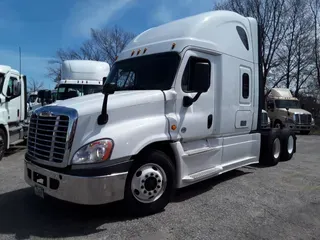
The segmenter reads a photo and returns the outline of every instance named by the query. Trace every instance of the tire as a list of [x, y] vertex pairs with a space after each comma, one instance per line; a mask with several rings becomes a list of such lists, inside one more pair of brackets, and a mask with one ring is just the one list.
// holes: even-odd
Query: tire
[[266, 135], [262, 135], [261, 150], [260, 159], [260, 163], [263, 165], [270, 166], [274, 166], [278, 164], [280, 160], [282, 147], [281, 146], [281, 130], [279, 129], [271, 129]]
[[294, 132], [289, 129], [282, 129], [281, 134], [281, 145], [282, 149], [281, 150], [281, 161], [287, 161], [292, 159], [293, 155], [296, 151], [296, 136]]
[[303, 135], [309, 135], [310, 131], [308, 130], [303, 130], [299, 132]]
[[7, 148], [7, 139], [6, 134], [3, 129], [0, 128], [0, 162], [4, 156], [5, 152]]
[[176, 186], [175, 169], [171, 160], [164, 152], [157, 150], [150, 150], [141, 154], [134, 162], [127, 176], [124, 197], [124, 201], [127, 208], [130, 213], [136, 216], [142, 216], [157, 213], [164, 209], [169, 202], [174, 193]]

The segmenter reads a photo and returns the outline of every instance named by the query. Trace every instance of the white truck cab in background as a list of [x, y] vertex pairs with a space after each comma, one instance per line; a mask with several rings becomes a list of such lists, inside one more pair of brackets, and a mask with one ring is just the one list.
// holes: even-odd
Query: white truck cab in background
[[102, 204], [124, 199], [128, 210], [140, 215], [159, 211], [167, 205], [175, 189], [190, 185], [246, 165], [260, 163], [272, 166], [283, 160], [290, 160], [296, 150], [296, 135], [288, 129], [265, 129], [261, 127], [264, 92], [262, 83], [261, 42], [257, 21], [229, 11], [211, 11], [175, 21], [147, 30], [132, 40], [114, 63], [103, 87], [103, 92], [62, 101], [53, 106], [45, 106], [35, 111], [30, 121], [31, 128], [28, 137], [28, 148], [25, 158], [25, 179], [28, 184], [34, 187], [35, 193], [42, 197], [47, 194], [59, 199], [81, 204]]
[[290, 89], [284, 88], [273, 88], [268, 96], [267, 100], [267, 104], [268, 114], [271, 120], [273, 127], [280, 128], [284, 127], [289, 128], [294, 131], [298, 131], [302, 134], [309, 134], [314, 127], [314, 120], [311, 113], [301, 108], [300, 103], [298, 99], [292, 96]]
[[105, 77], [109, 74], [110, 68], [109, 64], [105, 62], [89, 60], [66, 60], [62, 62], [61, 73], [61, 79], [57, 85], [56, 90], [56, 97], [55, 101], [65, 100], [71, 98], [100, 92], [102, 91], [103, 79]]
[[38, 92], [36, 91], [32, 92], [29, 93], [31, 94], [29, 94], [27, 102], [28, 102], [30, 107], [32, 107], [38, 104], [40, 104], [40, 99], [38, 97]]
[[11, 145], [17, 144], [23, 141], [26, 134], [24, 126], [24, 121], [27, 117], [27, 84], [26, 77], [21, 75], [18, 71], [13, 69], [9, 66], [5, 65], [0, 65], [0, 132], [0, 160], [2, 159], [6, 150], [10, 148]]

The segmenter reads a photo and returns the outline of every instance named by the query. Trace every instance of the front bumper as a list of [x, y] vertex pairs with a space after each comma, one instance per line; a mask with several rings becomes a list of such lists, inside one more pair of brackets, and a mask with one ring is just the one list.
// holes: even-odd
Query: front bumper
[[96, 205], [108, 203], [123, 199], [127, 172], [118, 173], [101, 176], [90, 176], [86, 177], [82, 176], [76, 176], [59, 173], [43, 168], [25, 160], [25, 180], [30, 186], [34, 187], [36, 186], [43, 190], [44, 193], [56, 198], [62, 200], [79, 204], [92, 205]]
[[301, 123], [301, 125], [289, 123], [285, 123], [285, 127], [288, 128], [289, 128], [294, 131], [309, 131], [313, 129], [314, 129], [314, 125], [302, 125]]

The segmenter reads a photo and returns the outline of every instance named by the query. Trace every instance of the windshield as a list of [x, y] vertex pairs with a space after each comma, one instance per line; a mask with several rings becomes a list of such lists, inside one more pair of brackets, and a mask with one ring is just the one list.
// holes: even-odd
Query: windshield
[[297, 109], [301, 108], [300, 104], [298, 100], [275, 100], [276, 107], [279, 108], [293, 108]]
[[59, 100], [63, 100], [75, 97], [91, 94], [95, 93], [102, 92], [102, 85], [90, 85], [72, 84], [61, 84], [57, 89], [56, 95], [56, 99]]
[[37, 95], [30, 95], [28, 101], [28, 102], [33, 103], [36, 101], [37, 97]]
[[169, 52], [167, 53], [155, 54], [123, 60], [115, 63], [112, 68], [107, 78], [107, 83], [115, 83], [117, 87], [117, 90], [167, 90], [171, 88], [179, 65], [180, 60], [180, 56], [175, 52]]

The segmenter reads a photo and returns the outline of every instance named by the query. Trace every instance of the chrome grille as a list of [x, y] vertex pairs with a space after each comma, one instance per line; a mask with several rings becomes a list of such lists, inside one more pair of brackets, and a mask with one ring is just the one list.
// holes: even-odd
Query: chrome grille
[[305, 124], [310, 125], [312, 120], [312, 118], [310, 114], [294, 114], [294, 121], [298, 124]]
[[66, 166], [72, 144], [77, 118], [76, 110], [67, 108], [55, 106], [46, 106], [36, 110], [30, 117], [27, 152], [27, 158], [40, 163], [53, 166], [62, 167]]

